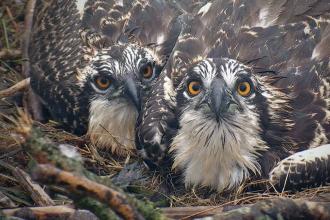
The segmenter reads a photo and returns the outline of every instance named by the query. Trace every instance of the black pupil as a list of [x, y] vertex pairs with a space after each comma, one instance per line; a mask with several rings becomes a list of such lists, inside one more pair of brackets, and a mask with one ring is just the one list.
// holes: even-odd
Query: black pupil
[[148, 65], [145, 69], [145, 71], [144, 71], [147, 76], [149, 73], [149, 67]]
[[108, 83], [108, 79], [107, 79], [103, 77], [99, 79], [99, 80], [102, 85], [106, 85]]
[[192, 88], [194, 91], [199, 91], [200, 89], [200, 85], [197, 83], [193, 83]]
[[143, 69], [143, 73], [146, 77], [150, 77], [149, 76], [151, 73], [151, 68], [152, 68], [150, 64], [147, 64]]
[[246, 83], [241, 83], [239, 87], [240, 91], [244, 91], [243, 92], [247, 90], [247, 88]]

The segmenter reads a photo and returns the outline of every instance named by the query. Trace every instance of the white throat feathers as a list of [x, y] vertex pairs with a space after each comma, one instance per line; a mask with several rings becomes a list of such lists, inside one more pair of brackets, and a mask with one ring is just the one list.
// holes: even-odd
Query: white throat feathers
[[128, 102], [124, 99], [119, 99], [117, 100], [111, 100], [111, 102], [104, 100], [92, 100], [90, 107], [90, 113], [88, 131], [87, 133], [91, 140], [93, 144], [98, 145], [98, 147], [110, 149], [114, 153], [124, 156], [134, 151], [135, 147], [135, 125], [138, 115], [137, 109], [134, 106], [134, 105]]
[[260, 166], [257, 160], [259, 152], [267, 149], [267, 144], [259, 137], [260, 130], [256, 115], [251, 110], [246, 114], [238, 116], [230, 121], [224, 120], [217, 122], [199, 111], [193, 110], [185, 111], [180, 119], [180, 128], [171, 145], [170, 151], [174, 151], [174, 161], [173, 168], [178, 168], [184, 171], [185, 182], [186, 186], [193, 185], [209, 186], [218, 190], [219, 192], [231, 189], [240, 185], [248, 177], [250, 172], [257, 174], [261, 173]]

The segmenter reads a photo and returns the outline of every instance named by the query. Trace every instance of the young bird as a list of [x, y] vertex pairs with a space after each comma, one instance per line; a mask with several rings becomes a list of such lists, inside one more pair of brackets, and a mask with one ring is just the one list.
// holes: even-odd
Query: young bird
[[125, 1], [109, 0], [94, 1], [90, 0], [49, 0], [37, 2], [31, 43], [29, 51], [31, 66], [31, 85], [33, 90], [42, 100], [54, 119], [62, 124], [65, 129], [79, 135], [87, 133], [96, 146], [106, 148], [120, 155], [125, 155], [135, 149], [135, 124], [142, 105], [152, 86], [156, 81], [160, 72], [174, 45], [180, 29], [179, 17], [184, 12], [172, 2], [167, 0], [145, 0], [137, 1], [129, 0]]
[[[149, 113], [161, 108], [166, 109], [166, 114], [154, 115], [152, 119], [161, 121], [158, 128], [149, 128], [158, 131], [149, 147], [144, 149], [147, 161], [155, 166], [159, 165], [168, 149], [164, 143], [169, 143], [174, 162], [173, 167], [182, 170], [186, 185], [199, 185], [212, 187], [220, 191], [233, 189], [249, 178], [258, 176], [269, 177], [273, 183], [298, 188], [313, 185], [324, 184], [330, 181], [328, 168], [330, 163], [330, 149], [328, 144], [330, 137], [330, 65], [329, 61], [330, 49], [330, 27], [329, 4], [325, 1], [317, 1], [299, 4], [300, 7], [293, 7], [290, 2], [282, 2], [278, 6], [275, 1], [233, 1], [212, 1], [200, 10], [200, 18], [196, 18], [201, 25], [197, 28], [193, 26], [180, 36], [167, 66], [163, 84], [155, 84], [159, 87], [151, 89], [164, 97], [162, 105], [150, 105]], [[174, 117], [179, 127], [173, 132], [172, 127]], [[148, 129], [148, 115], [142, 128]], [[168, 141], [166, 133], [168, 129], [172, 135]], [[278, 161], [281, 161], [273, 171]]]

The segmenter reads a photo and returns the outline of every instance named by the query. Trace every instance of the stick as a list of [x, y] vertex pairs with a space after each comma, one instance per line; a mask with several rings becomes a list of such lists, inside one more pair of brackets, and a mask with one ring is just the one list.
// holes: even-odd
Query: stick
[[0, 99], [5, 97], [12, 96], [21, 91], [24, 90], [28, 89], [30, 84], [30, 78], [27, 78], [17, 83], [9, 88], [8, 88], [4, 90], [0, 91]]
[[4, 60], [9, 59], [17, 59], [21, 57], [22, 55], [21, 50], [13, 49], [2, 49], [0, 52], [0, 59]]
[[[24, 60], [22, 68], [23, 76], [28, 77], [30, 76], [30, 68], [29, 55], [28, 51], [31, 37], [33, 22], [33, 18], [36, 1], [37, 0], [29, 0], [26, 7], [25, 21], [24, 25], [25, 29], [22, 41], [22, 55]], [[24, 104], [24, 108], [30, 112], [35, 120], [40, 121], [44, 119], [42, 112], [42, 105], [40, 101], [36, 95], [35, 95], [31, 89], [29, 90], [28, 90], [26, 94], [23, 102]]]
[[86, 178], [72, 174], [72, 173], [58, 169], [51, 165], [37, 165], [32, 172], [32, 177], [36, 180], [45, 184], [58, 184], [62, 185], [69, 191], [79, 196], [85, 196], [87, 195], [97, 199], [102, 202], [106, 204], [110, 207], [120, 216], [124, 219], [131, 220], [138, 219], [145, 219], [137, 211], [135, 208], [130, 205], [126, 198], [126, 196], [110, 188], [92, 181]]
[[17, 178], [20, 184], [24, 189], [30, 193], [31, 197], [35, 203], [39, 206], [51, 206], [55, 205], [54, 201], [49, 197], [47, 193], [43, 190], [39, 184], [35, 183], [31, 180], [30, 176], [22, 170], [18, 168], [15, 168], [13, 171], [13, 175]]
[[24, 26], [25, 30], [23, 35], [22, 44], [22, 53], [23, 59], [27, 60], [23, 63], [23, 76], [28, 77], [29, 77], [30, 68], [30, 64], [28, 60], [29, 54], [28, 56], [28, 52], [30, 41], [33, 23], [33, 18], [36, 1], [37, 0], [29, 0], [26, 6], [26, 12], [24, 22]]
[[5, 207], [10, 208], [16, 207], [15, 203], [9, 198], [1, 192], [0, 193], [0, 208], [3, 207], [1, 208]]
[[34, 207], [28, 208], [28, 207], [12, 209], [8, 209], [2, 210], [3, 214], [9, 217], [10, 216], [19, 217], [25, 219], [56, 219], [71, 220], [75, 219], [84, 220], [97, 220], [97, 217], [93, 214], [87, 211], [83, 210], [76, 210], [71, 207], [67, 206], [51, 206], [47, 207]]

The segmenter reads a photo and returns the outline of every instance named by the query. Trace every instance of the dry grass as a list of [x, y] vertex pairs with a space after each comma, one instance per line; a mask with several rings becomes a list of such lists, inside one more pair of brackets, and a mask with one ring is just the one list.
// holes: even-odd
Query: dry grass
[[[163, 191], [161, 187], [165, 180], [161, 177], [155, 174], [149, 174], [148, 184], [139, 187], [140, 190], [161, 194], [162, 198], [167, 200], [167, 205], [172, 206], [184, 206], [213, 205], [222, 206], [227, 205], [250, 204], [268, 198], [278, 197], [307, 198], [313, 200], [330, 200], [330, 187], [322, 187], [308, 190], [294, 194], [286, 192], [275, 192], [270, 185], [264, 182], [254, 182], [247, 184], [236, 192], [229, 194], [220, 195], [216, 193], [210, 193], [205, 189], [195, 189], [185, 190], [181, 187], [174, 192], [169, 193]], [[15, 127], [12, 122], [17, 114], [17, 110], [22, 104], [21, 99], [23, 94], [18, 94], [14, 97], [4, 98], [0, 100], [0, 191], [13, 201], [18, 206], [33, 206], [34, 204], [29, 195], [24, 191], [19, 182], [10, 171], [10, 167], [19, 167], [25, 170], [28, 165], [29, 158], [21, 149], [20, 145], [15, 140]], [[57, 128], [56, 122], [51, 121], [45, 124], [34, 122], [47, 136], [56, 142], [69, 144], [75, 146], [85, 160], [86, 167], [99, 175], [106, 176], [113, 176], [123, 169], [124, 165], [128, 163], [134, 162], [137, 158], [115, 158], [106, 152], [97, 152], [95, 146], [91, 145], [84, 137], [78, 137]], [[20, 50], [20, 41], [23, 30], [24, 8], [25, 1], [15, 0], [2, 0], [0, 3], [0, 51], [4, 49], [15, 50]], [[22, 74], [22, 59], [15, 57], [15, 59], [11, 58], [4, 58], [0, 59], [0, 88], [1, 90], [9, 87], [23, 79]], [[51, 195], [57, 204], [65, 204], [69, 202], [67, 198], [53, 193]], [[263, 190], [247, 192], [246, 189], [259, 184], [264, 185]], [[56, 192], [62, 190], [52, 188], [51, 191]]]

